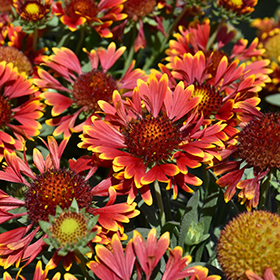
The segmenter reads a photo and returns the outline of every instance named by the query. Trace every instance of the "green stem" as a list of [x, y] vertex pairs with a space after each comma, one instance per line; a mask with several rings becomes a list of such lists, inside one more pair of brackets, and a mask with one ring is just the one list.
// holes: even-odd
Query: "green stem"
[[68, 33], [62, 37], [60, 41], [59, 42], [56, 47], [58, 48], [62, 48], [60, 47], [67, 45], [65, 44], [69, 41], [70, 37], [74, 34], [71, 32]]
[[134, 52], [135, 54], [134, 49], [134, 44], [136, 37], [136, 27], [134, 27], [132, 33], [132, 43], [130, 47], [128, 55], [125, 62], [124, 67], [123, 75], [125, 74], [130, 65], [133, 60]]
[[75, 250], [75, 253], [77, 257], [78, 257], [81, 262], [79, 265], [80, 269], [81, 267], [82, 273], [83, 275], [85, 280], [90, 279], [91, 279], [91, 278], [88, 273], [88, 271], [86, 267], [86, 263], [85, 258], [79, 251]]
[[161, 226], [163, 226], [164, 225], [166, 220], [165, 215], [162, 199], [161, 190], [158, 182], [157, 179], [154, 183], [155, 193], [156, 191], [156, 197], [158, 205], [159, 211], [161, 222]]
[[163, 200], [164, 198], [165, 211], [166, 219], [167, 221], [171, 221], [172, 219], [171, 210], [170, 203], [170, 199], [167, 191], [165, 188], [162, 190]]
[[85, 28], [82, 24], [82, 26], [80, 26], [80, 33], [79, 40], [76, 47], [75, 52], [75, 53], [78, 57], [78, 55], [81, 49], [81, 47], [84, 41], [85, 32]]

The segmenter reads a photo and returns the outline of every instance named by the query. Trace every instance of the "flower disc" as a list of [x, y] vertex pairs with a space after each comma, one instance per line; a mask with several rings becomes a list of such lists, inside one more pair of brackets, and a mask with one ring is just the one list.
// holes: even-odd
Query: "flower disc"
[[39, 220], [48, 221], [49, 215], [55, 215], [56, 207], [59, 206], [63, 209], [65, 208], [69, 208], [74, 198], [75, 198], [80, 208], [86, 208], [90, 206], [93, 198], [89, 194], [90, 190], [90, 186], [88, 182], [84, 180], [82, 176], [72, 171], [62, 170], [49, 170], [38, 176], [32, 183], [26, 194], [26, 206], [28, 213], [28, 217], [33, 223], [37, 224]]
[[238, 144], [239, 157], [245, 160], [248, 164], [252, 166], [257, 167], [262, 170], [275, 167], [280, 168], [280, 145], [279, 141], [280, 129], [280, 113], [265, 113], [262, 117], [251, 120], [247, 126], [239, 133], [238, 137], [239, 145]]
[[172, 123], [167, 117], [163, 116], [153, 117], [148, 115], [145, 119], [139, 120], [134, 123], [130, 123], [129, 128], [124, 132], [125, 138], [125, 143], [129, 152], [133, 155], [141, 158], [146, 162], [155, 162], [166, 161], [170, 156], [172, 152], [178, 145], [181, 141], [180, 132], [177, 126]]
[[244, 274], [246, 270], [251, 270], [261, 277], [264, 273], [266, 267], [270, 267], [273, 271], [277, 279], [280, 279], [280, 230], [279, 232], [280, 219], [279, 215], [264, 211], [255, 211], [251, 212], [244, 212], [228, 223], [221, 233], [217, 247], [217, 254], [218, 260], [228, 280], [237, 280], [248, 279]]
[[112, 76], [101, 71], [93, 70], [89, 72], [81, 75], [77, 79], [73, 87], [73, 98], [78, 106], [84, 106], [85, 111], [94, 111], [98, 109], [98, 105], [97, 100], [103, 100], [111, 103], [112, 92], [117, 89], [117, 85], [115, 80]]

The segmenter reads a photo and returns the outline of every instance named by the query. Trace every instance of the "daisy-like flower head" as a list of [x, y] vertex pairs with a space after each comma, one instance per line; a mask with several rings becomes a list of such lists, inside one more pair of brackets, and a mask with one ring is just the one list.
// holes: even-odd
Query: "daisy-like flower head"
[[247, 123], [253, 117], [260, 114], [257, 107], [260, 100], [257, 93], [261, 88], [255, 84], [255, 75], [248, 76], [244, 74], [245, 64], [239, 65], [238, 59], [229, 64], [227, 56], [222, 57], [216, 67], [215, 75], [212, 77], [212, 65], [216, 59], [211, 56], [207, 59], [202, 51], [199, 51], [193, 55], [189, 53], [184, 53], [183, 58], [175, 57], [173, 65], [173, 70], [170, 74], [169, 70], [161, 66], [162, 71], [169, 73], [173, 79], [184, 82], [185, 86], [193, 85], [194, 89], [192, 93], [193, 97], [197, 96], [201, 98], [197, 109], [199, 114], [204, 120], [204, 124], [209, 126], [217, 122], [222, 122], [228, 126], [220, 134], [221, 141], [227, 140], [235, 135], [238, 131], [235, 127], [239, 124]]
[[186, 184], [199, 185], [203, 182], [188, 172], [188, 168], [195, 168], [201, 165], [201, 162], [209, 161], [217, 155], [216, 150], [220, 143], [216, 135], [225, 127], [217, 123], [209, 130], [200, 131], [201, 120], [194, 122], [195, 113], [184, 119], [189, 112], [199, 103], [200, 97], [191, 98], [194, 87], [185, 88], [182, 82], [178, 84], [173, 92], [168, 88], [168, 77], [165, 73], [159, 80], [151, 73], [148, 82], [139, 79], [137, 88], [133, 92], [132, 101], [123, 102], [119, 93], [114, 90], [113, 99], [113, 106], [104, 101], [98, 102], [105, 115], [106, 121], [92, 116], [92, 123], [83, 127], [82, 143], [78, 146], [100, 154], [100, 158], [113, 161], [113, 169], [119, 179], [132, 181], [128, 201], [133, 201], [139, 188], [145, 203], [152, 204], [152, 199], [148, 185], [156, 180], [162, 182], [166, 182], [168, 190], [174, 184], [174, 197], [177, 197], [177, 186], [189, 192], [193, 192]]
[[28, 28], [34, 29], [34, 27], [37, 28], [44, 28], [47, 21], [51, 20], [50, 19], [51, 8], [52, 0], [43, 0], [45, 1], [37, 0], [13, 0], [13, 6], [19, 18], [21, 23]]
[[[278, 214], [265, 211], [254, 211], [250, 212], [245, 212], [240, 214], [226, 225], [224, 229], [221, 232], [217, 247], [217, 258], [228, 280], [229, 279], [238, 279], [243, 280], [248, 279], [247, 276], [253, 274], [247, 270], [253, 271], [260, 278], [248, 278], [251, 279], [262, 279], [263, 274], [275, 275], [275, 279], [279, 279], [280, 275], [280, 265], [279, 261], [280, 253], [278, 249], [280, 245], [280, 236], [279, 229], [280, 217]], [[267, 270], [268, 266], [273, 271]], [[272, 280], [274, 278], [267, 278]]]
[[170, 241], [169, 232], [166, 232], [157, 239], [156, 229], [152, 228], [149, 233], [146, 242], [139, 232], [135, 231], [133, 233], [133, 239], [128, 242], [124, 250], [123, 246], [117, 235], [114, 235], [111, 243], [112, 251], [101, 245], [96, 245], [96, 261], [90, 261], [87, 265], [101, 280], [114, 279], [128, 280], [132, 279], [133, 273], [133, 269], [136, 268], [137, 272], [137, 279], [142, 279], [145, 274], [145, 279], [149, 280], [154, 270], [158, 263], [164, 261], [163, 257], [168, 249], [169, 251], [169, 255], [164, 272], [161, 279], [164, 280], [175, 280], [187, 278], [191, 280], [204, 280], [208, 279], [215, 280], [220, 280], [220, 276], [214, 275], [207, 277], [208, 271], [207, 269], [199, 266], [189, 267], [188, 266], [191, 261], [191, 256], [186, 256], [182, 257], [183, 249], [178, 246], [173, 249], [168, 248]]
[[43, 116], [43, 107], [40, 102], [40, 98], [34, 96], [39, 94], [37, 88], [33, 86], [33, 81], [27, 78], [25, 73], [18, 74], [17, 68], [14, 68], [12, 63], [7, 63], [3, 60], [0, 64], [0, 85], [1, 89], [0, 100], [0, 152], [0, 161], [3, 157], [3, 150], [7, 149], [8, 151], [17, 150], [22, 150], [25, 139], [37, 136], [42, 125], [36, 120]]
[[113, 35], [109, 28], [113, 22], [125, 19], [126, 15], [122, 13], [121, 14], [123, 7], [122, 3], [126, 0], [113, 0], [115, 1], [107, 0], [100, 1], [90, 0], [67, 0], [63, 5], [61, 1], [54, 3], [53, 7], [53, 11], [56, 15], [60, 17], [61, 22], [67, 26], [72, 31], [77, 30], [78, 26], [82, 25], [86, 23], [89, 25], [102, 37], [108, 38], [113, 36]]
[[85, 214], [85, 208], [80, 211], [77, 203], [74, 198], [69, 209], [62, 210], [59, 206], [57, 206], [55, 218], [54, 216], [49, 216], [49, 222], [43, 221], [39, 221], [39, 224], [42, 230], [48, 234], [48, 237], [44, 239], [44, 242], [58, 250], [57, 253], [60, 256], [65, 256], [70, 253], [75, 252], [79, 252], [82, 254], [86, 254], [91, 252], [90, 243], [94, 238], [96, 234], [96, 229], [94, 232], [94, 227], [98, 219], [98, 217], [91, 218], [86, 212]]
[[[279, 154], [280, 150], [279, 146], [280, 124], [280, 113], [266, 113], [252, 119], [237, 135], [238, 145], [229, 145], [222, 153], [222, 162], [214, 168], [214, 173], [217, 175], [224, 175], [218, 179], [217, 182], [221, 187], [227, 187], [225, 194], [225, 199], [227, 203], [230, 200], [236, 192], [237, 188], [241, 190], [238, 196], [242, 204], [246, 202], [246, 206], [249, 210], [253, 207], [257, 206], [259, 201], [260, 185], [261, 180], [267, 175], [269, 171], [280, 168], [280, 159]], [[253, 167], [253, 178], [244, 180], [241, 180], [243, 174], [246, 169]], [[223, 160], [227, 161], [229, 156], [236, 156], [240, 160], [224, 162]]]
[[249, 20], [249, 16], [255, 9], [256, 4], [257, 6], [258, 0], [216, 0], [216, 2], [214, 2], [214, 6], [220, 9], [217, 11], [215, 11], [217, 16], [222, 16], [229, 19], [234, 23], [238, 23], [238, 20]]
[[[123, 230], [122, 222], [128, 223], [130, 218], [134, 217], [139, 214], [139, 210], [135, 210], [136, 203], [132, 204], [121, 203], [113, 206], [116, 197], [114, 191], [110, 190], [110, 198], [106, 205], [102, 208], [92, 207], [93, 199], [93, 193], [98, 194], [89, 184], [88, 179], [95, 171], [97, 167], [90, 164], [90, 158], [86, 157], [81, 157], [77, 161], [69, 160], [69, 164], [70, 168], [60, 167], [60, 160], [68, 140], [64, 139], [59, 146], [53, 137], [48, 137], [48, 144], [43, 141], [50, 153], [44, 158], [37, 148], [33, 149], [33, 161], [38, 173], [30, 169], [28, 163], [20, 158], [14, 153], [5, 152], [5, 158], [7, 165], [0, 173], [0, 178], [9, 182], [22, 184], [25, 190], [24, 200], [21, 200], [13, 197], [0, 190], [1, 223], [12, 220], [17, 220], [18, 227], [6, 232], [0, 234], [0, 265], [7, 268], [15, 263], [17, 267], [22, 262], [26, 262], [24, 266], [28, 264], [41, 252], [48, 246], [43, 240], [48, 236], [42, 232], [39, 221], [49, 222], [49, 215], [55, 216], [57, 206], [63, 209], [68, 209], [75, 198], [79, 208], [85, 208], [86, 212], [98, 217], [98, 225], [94, 227], [98, 232], [98, 236], [94, 237], [96, 242], [103, 242], [105, 235], [101, 236], [103, 228], [108, 235], [110, 231], [117, 232], [122, 236]], [[61, 258], [56, 252], [48, 265], [48, 269], [55, 268]], [[72, 258], [67, 258], [63, 264], [66, 270], [69, 270], [72, 264]], [[85, 177], [81, 175], [85, 170], [89, 170]], [[9, 212], [13, 209], [18, 209], [17, 211]], [[23, 217], [25, 217], [26, 222], [23, 222]]]
[[[199, 51], [202, 51], [207, 60], [211, 55], [211, 63], [208, 67], [208, 71], [212, 76], [216, 75], [217, 68], [221, 60], [226, 55], [230, 64], [235, 60], [239, 60], [239, 62], [245, 62], [246, 64], [244, 71], [245, 78], [253, 74], [255, 77], [255, 85], [264, 86], [264, 84], [269, 82], [268, 74], [272, 72], [271, 69], [266, 69], [270, 62], [268, 59], [252, 60], [256, 57], [261, 57], [266, 50], [258, 47], [259, 39], [255, 38], [248, 46], [248, 41], [242, 38], [237, 40], [237, 42], [233, 42], [236, 38], [236, 34], [235, 30], [229, 30], [227, 24], [223, 24], [221, 28], [217, 32], [213, 43], [210, 38], [211, 23], [208, 18], [204, 18], [201, 23], [197, 19], [190, 23], [187, 28], [183, 26], [179, 26], [179, 32], [174, 34], [175, 40], [170, 40], [169, 47], [166, 51], [167, 56], [166, 59], [169, 63], [167, 68], [174, 69], [174, 61], [175, 57], [183, 58], [183, 56], [187, 53], [194, 55]], [[234, 43], [229, 54], [225, 47], [230, 43]]]
[[[48, 124], [57, 128], [53, 131], [55, 136], [64, 133], [65, 138], [70, 136], [72, 132], [81, 132], [86, 119], [95, 112], [99, 110], [98, 104], [98, 100], [104, 100], [111, 103], [112, 94], [114, 90], [119, 90], [128, 95], [136, 85], [136, 81], [139, 77], [145, 79], [145, 72], [137, 68], [133, 70], [134, 61], [130, 66], [122, 78], [118, 79], [110, 74], [109, 70], [121, 56], [125, 50], [125, 46], [117, 49], [115, 43], [111, 43], [107, 49], [101, 48], [91, 51], [90, 53], [86, 51], [91, 62], [92, 70], [85, 73], [82, 71], [80, 63], [77, 57], [70, 49], [64, 48], [59, 49], [55, 47], [53, 50], [55, 54], [45, 60], [45, 65], [55, 72], [55, 74], [61, 76], [68, 85], [68, 87], [63, 86], [59, 81], [46, 71], [39, 69], [38, 72], [39, 79], [35, 80], [38, 86], [48, 89], [52, 89], [52, 91], [45, 91], [41, 96], [46, 99], [46, 104], [53, 106], [51, 114], [54, 118], [47, 121]], [[75, 123], [78, 116], [83, 121], [78, 124]], [[68, 115], [61, 115], [67, 110]]]
[[134, 51], [137, 52], [141, 48], [146, 48], [146, 43], [144, 31], [144, 24], [148, 24], [159, 31], [163, 34], [166, 35], [163, 25], [161, 17], [159, 17], [160, 9], [164, 8], [161, 2], [157, 0], [145, 0], [141, 1], [133, 0], [128, 0], [124, 2], [124, 8], [123, 12], [128, 16], [123, 23], [113, 28], [114, 35], [120, 39], [123, 34], [134, 28], [138, 28], [138, 33], [136, 38], [134, 42]]
[[19, 73], [24, 72], [27, 74], [31, 73], [32, 69], [32, 66], [30, 61], [22, 52], [17, 49], [13, 47], [7, 46], [0, 46], [0, 61], [4, 61], [7, 63], [13, 63], [14, 67], [17, 67]]

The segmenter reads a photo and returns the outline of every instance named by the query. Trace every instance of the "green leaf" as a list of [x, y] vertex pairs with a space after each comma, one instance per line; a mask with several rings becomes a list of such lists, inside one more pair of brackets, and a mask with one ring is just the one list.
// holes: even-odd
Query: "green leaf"
[[265, 97], [265, 101], [270, 104], [280, 107], [280, 93], [275, 93], [277, 94], [270, 95]]
[[195, 225], [198, 221], [198, 209], [199, 195], [199, 191], [195, 192], [188, 202], [185, 210], [185, 214], [183, 217], [181, 224], [180, 232], [179, 237], [179, 241], [178, 245], [182, 247], [184, 247], [185, 238], [192, 223], [195, 223]]

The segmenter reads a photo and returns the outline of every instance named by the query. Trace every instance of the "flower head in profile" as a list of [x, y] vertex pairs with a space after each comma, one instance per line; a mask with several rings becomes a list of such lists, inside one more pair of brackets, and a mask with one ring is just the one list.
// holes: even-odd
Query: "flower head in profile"
[[[225, 201], [227, 202], [233, 197], [237, 190], [240, 190], [238, 197], [242, 204], [245, 203], [248, 210], [257, 207], [259, 200], [261, 181], [269, 172], [280, 168], [280, 159], [279, 155], [280, 149], [279, 141], [280, 129], [280, 113], [272, 113], [268, 112], [264, 114], [261, 114], [250, 121], [236, 136], [238, 143], [237, 145], [229, 145], [222, 153], [222, 161], [214, 167], [214, 173], [217, 175], [223, 175], [217, 180], [217, 184], [222, 187], [226, 187], [225, 196]], [[246, 169], [248, 169], [253, 167], [253, 178], [245, 179], [242, 177]], [[229, 157], [238, 159], [235, 161], [229, 160]]]
[[33, 84], [32, 79], [28, 79], [25, 73], [18, 73], [17, 68], [14, 68], [12, 63], [8, 63], [3, 60], [0, 64], [0, 85], [1, 89], [0, 100], [0, 160], [2, 160], [4, 150], [6, 149], [10, 151], [15, 150], [23, 150], [24, 141], [38, 135], [41, 125], [37, 120], [43, 116], [43, 107], [40, 101], [42, 99], [34, 96], [39, 94], [38, 89]]
[[201, 280], [220, 280], [220, 276], [214, 275], [207, 277], [208, 273], [207, 269], [200, 266], [187, 267], [191, 263], [191, 258], [189, 255], [182, 257], [182, 248], [178, 246], [173, 249], [168, 248], [170, 241], [169, 232], [164, 232], [158, 239], [155, 227], [149, 231], [146, 242], [145, 240], [138, 231], [134, 230], [132, 239], [127, 244], [125, 250], [117, 235], [114, 235], [111, 243], [112, 251], [102, 245], [96, 245], [96, 261], [90, 261], [87, 265], [101, 280], [114, 279], [128, 280], [132, 279], [133, 274], [137, 273], [137, 279], [142, 279], [143, 276], [147, 280], [151, 279], [152, 274], [158, 264], [165, 261], [166, 251], [169, 250], [169, 255], [166, 264], [165, 270], [160, 279], [165, 280], [177, 280], [191, 277], [187, 279], [194, 280], [196, 279]]
[[[139, 211], [135, 210], [136, 204], [121, 203], [114, 205], [115, 200], [114, 191], [105, 206], [98, 208], [97, 205], [91, 206], [94, 201], [93, 193], [98, 194], [89, 184], [88, 179], [96, 170], [97, 166], [92, 166], [90, 157], [82, 157], [76, 160], [69, 160], [69, 168], [61, 167], [60, 159], [69, 139], [65, 139], [58, 145], [54, 138], [50, 136], [47, 144], [42, 140], [45, 144], [49, 152], [45, 159], [36, 147], [33, 151], [33, 161], [36, 168], [36, 173], [30, 168], [28, 163], [20, 158], [14, 153], [5, 152], [5, 158], [7, 165], [0, 173], [0, 179], [10, 182], [21, 184], [25, 190], [23, 200], [13, 197], [1, 190], [0, 195], [1, 217], [0, 222], [15, 221], [17, 226], [13, 229], [0, 234], [0, 265], [7, 268], [14, 264], [18, 267], [21, 262], [25, 262], [24, 266], [28, 265], [40, 253], [48, 246], [43, 240], [48, 236], [44, 234], [40, 225], [39, 221], [49, 222], [49, 215], [55, 216], [58, 205], [61, 209], [68, 209], [75, 198], [79, 209], [85, 208], [85, 212], [98, 217], [98, 225], [94, 226], [97, 233], [95, 239], [96, 242], [106, 242], [106, 234], [110, 234], [110, 232], [119, 232], [120, 236], [124, 233], [122, 222], [127, 223], [129, 219], [138, 215]], [[48, 266], [48, 270], [56, 267], [61, 258], [56, 251]], [[65, 269], [70, 269], [73, 259], [68, 257], [63, 263]], [[87, 175], [83, 177], [84, 171], [88, 171]], [[18, 209], [15, 211], [9, 212], [14, 209]]]
[[109, 38], [113, 36], [113, 35], [109, 27], [111, 26], [113, 22], [125, 19], [126, 15], [122, 13], [123, 7], [122, 3], [126, 0], [117, 0], [113, 1], [107, 0], [102, 1], [88, 0], [69, 0], [62, 2], [63, 1], [58, 1], [53, 4], [53, 12], [56, 16], [60, 17], [61, 22], [65, 25], [72, 31], [76, 31], [78, 27], [86, 23], [90, 26], [102, 37]]
[[[118, 90], [124, 93], [129, 94], [136, 85], [137, 78], [144, 78], [145, 74], [141, 69], [133, 69], [134, 61], [120, 80], [109, 73], [109, 70], [121, 56], [125, 50], [125, 46], [117, 49], [115, 43], [111, 43], [107, 49], [101, 48], [87, 52], [91, 64], [92, 70], [88, 72], [83, 72], [78, 58], [71, 50], [63, 47], [62, 49], [54, 48], [53, 50], [55, 54], [45, 59], [45, 65], [55, 72], [55, 74], [61, 76], [68, 87], [63, 85], [47, 71], [38, 68], [38, 75], [40, 79], [35, 80], [38, 86], [47, 89], [51, 89], [50, 91], [46, 90], [41, 96], [46, 99], [46, 104], [52, 106], [52, 115], [54, 118], [47, 120], [47, 124], [56, 127], [54, 131], [54, 136], [58, 135], [63, 133], [65, 137], [69, 137], [72, 132], [81, 132], [83, 126], [93, 113], [99, 110], [97, 102], [100, 100], [104, 100], [110, 103], [112, 102], [112, 94], [114, 90]], [[82, 119], [80, 123], [76, 123], [76, 119]]]
[[82, 141], [79, 146], [98, 154], [101, 159], [112, 160], [114, 175], [118, 179], [131, 182], [131, 186], [128, 201], [133, 201], [139, 189], [146, 203], [152, 204], [151, 192], [148, 185], [156, 180], [167, 183], [167, 190], [173, 186], [175, 198], [179, 187], [188, 192], [192, 192], [188, 184], [199, 186], [203, 181], [190, 173], [188, 168], [195, 168], [200, 166], [202, 162], [211, 161], [217, 154], [216, 149], [219, 149], [220, 142], [217, 135], [224, 127], [218, 123], [212, 126], [210, 130], [206, 129], [200, 130], [201, 120], [195, 121], [196, 113], [191, 114], [187, 117], [188, 113], [194, 109], [200, 101], [200, 97], [191, 98], [194, 87], [190, 86], [185, 88], [182, 81], [172, 92], [168, 86], [168, 79], [165, 73], [159, 80], [151, 73], [148, 82], [139, 79], [137, 88], [133, 91], [132, 101], [122, 102], [121, 95], [115, 90], [113, 94], [113, 106], [103, 100], [98, 102], [105, 115], [105, 121], [96, 117], [92, 117], [90, 125], [85, 125], [81, 137]]
[[[279, 228], [280, 216], [277, 214], [259, 210], [260, 211], [245, 212], [240, 214], [227, 224], [221, 232], [217, 247], [217, 258], [228, 280], [229, 279], [260, 279], [264, 275], [275, 275], [275, 279], [280, 278], [280, 266], [279, 262], [280, 252], [275, 248], [279, 248], [280, 240]], [[272, 280], [274, 277], [266, 278]], [[254, 278], [254, 274], [257, 276]]]
[[214, 6], [219, 9], [217, 9], [216, 14], [219, 16], [221, 16], [232, 20], [233, 23], [238, 23], [238, 20], [249, 20], [250, 18], [250, 14], [255, 10], [255, 6], [258, 4], [258, 0], [217, 0], [214, 2]]

